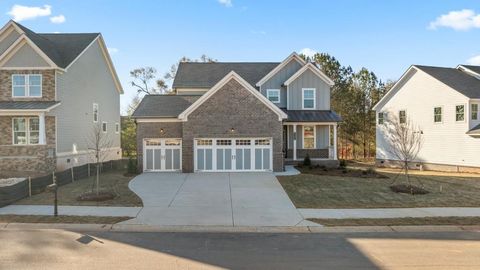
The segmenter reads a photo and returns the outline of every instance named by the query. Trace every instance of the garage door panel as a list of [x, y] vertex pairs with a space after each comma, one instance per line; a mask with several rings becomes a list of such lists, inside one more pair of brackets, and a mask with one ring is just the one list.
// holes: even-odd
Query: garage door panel
[[173, 169], [176, 170], [180, 170], [180, 154], [181, 150], [179, 149], [174, 149], [173, 152]]
[[161, 139], [158, 138], [154, 139], [144, 139], [144, 171], [164, 171], [181, 170], [181, 139]]
[[146, 169], [149, 170], [153, 170], [153, 150], [151, 149], [147, 149], [146, 152]]
[[205, 152], [205, 169], [208, 170], [212, 170], [213, 168], [213, 150], [211, 149], [206, 149]]

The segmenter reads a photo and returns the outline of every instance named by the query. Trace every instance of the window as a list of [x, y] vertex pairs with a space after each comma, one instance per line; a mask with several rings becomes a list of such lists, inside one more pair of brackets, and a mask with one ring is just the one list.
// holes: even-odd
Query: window
[[259, 139], [255, 140], [255, 145], [270, 145], [270, 140], [268, 139]]
[[29, 145], [27, 144], [34, 145], [39, 144], [39, 133], [40, 135], [39, 126], [39, 117], [31, 117], [29, 118], [13, 118], [13, 144], [16, 145]]
[[115, 132], [117, 135], [120, 131], [120, 127], [119, 123], [115, 123]]
[[280, 103], [280, 90], [278, 89], [267, 89], [267, 97], [271, 102], [276, 103]]
[[102, 131], [105, 133], [107, 133], [107, 122], [102, 122]]
[[306, 149], [311, 149], [315, 148], [315, 127], [313, 126], [304, 126], [303, 129], [303, 148]]
[[251, 141], [247, 139], [248, 140], [244, 139], [238, 139], [240, 140], [236, 140], [236, 145], [251, 145]]
[[405, 110], [401, 110], [400, 112], [399, 110], [399, 123], [401, 124], [405, 124], [406, 122], [406, 112]]
[[465, 119], [465, 110], [464, 105], [457, 105], [456, 108], [455, 113], [456, 111], [456, 120], [457, 122], [462, 121], [466, 120]]
[[378, 115], [378, 124], [383, 125], [384, 123], [384, 114], [383, 112], [379, 112]]
[[93, 104], [93, 122], [96, 123], [98, 122], [99, 107], [98, 104], [94, 103]]
[[315, 107], [315, 89], [313, 88], [303, 88], [302, 91], [302, 108], [305, 109], [314, 109]]
[[201, 140], [197, 140], [197, 145], [212, 145], [212, 140], [210, 139], [199, 139]]
[[148, 139], [150, 140], [146, 140], [146, 145], [149, 146], [161, 146], [161, 140], [157, 139]]
[[216, 145], [232, 145], [232, 141], [230, 140], [217, 140]]
[[442, 123], [442, 107], [434, 107], [434, 123]]
[[168, 146], [179, 146], [181, 143], [181, 141], [177, 139], [168, 139], [165, 141], [165, 145]]
[[474, 120], [478, 120], [478, 104], [471, 104], [471, 119]]
[[12, 97], [42, 97], [42, 74], [31, 74], [27, 75], [19, 74], [13, 74], [12, 77]]

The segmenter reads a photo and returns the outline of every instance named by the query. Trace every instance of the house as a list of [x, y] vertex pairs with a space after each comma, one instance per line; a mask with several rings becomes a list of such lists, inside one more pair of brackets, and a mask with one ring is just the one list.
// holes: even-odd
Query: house
[[330, 92], [333, 82], [315, 64], [305, 62], [299, 55], [293, 53], [280, 63], [250, 62], [228, 63], [224, 62], [204, 63], [180, 62], [172, 87], [174, 91], [173, 95], [146, 95], [133, 114], [137, 124], [137, 151], [139, 167], [146, 171], [170, 171], [180, 170], [184, 172], [211, 171], [283, 171], [285, 164], [302, 161], [307, 154], [314, 162], [336, 167], [338, 163], [336, 152], [336, 130], [340, 117], [330, 109]]
[[474, 66], [460, 65], [455, 68], [434, 67], [414, 65], [410, 67], [393, 87], [379, 102], [374, 108], [377, 116], [376, 133], [376, 143], [377, 147], [376, 156], [378, 165], [395, 165], [395, 159], [391, 152], [391, 145], [388, 139], [387, 125], [389, 120], [396, 118], [405, 121], [407, 118], [422, 131], [423, 143], [416, 161], [417, 166], [422, 165], [423, 169], [465, 171], [475, 171], [480, 172], [480, 117], [479, 113], [480, 99], [480, 66]]
[[0, 173], [6, 176], [27, 176], [40, 175], [93, 161], [89, 142], [95, 126], [101, 126], [105, 138], [109, 138], [111, 142], [106, 159], [117, 159], [121, 157], [120, 144], [120, 95], [123, 91], [101, 34], [97, 33], [66, 34], [36, 33], [16, 22], [10, 20], [0, 31]]

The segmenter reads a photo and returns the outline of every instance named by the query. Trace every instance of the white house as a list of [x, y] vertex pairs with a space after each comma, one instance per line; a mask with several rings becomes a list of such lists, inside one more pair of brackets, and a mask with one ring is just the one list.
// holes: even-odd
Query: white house
[[377, 116], [376, 135], [376, 157], [378, 165], [394, 165], [396, 159], [391, 152], [391, 146], [389, 142], [386, 126], [389, 120], [406, 117], [422, 131], [423, 144], [416, 160], [417, 167], [421, 164], [424, 169], [455, 171], [471, 171], [480, 172], [480, 117], [479, 113], [480, 101], [480, 66], [474, 66], [460, 65], [455, 68], [434, 67], [414, 65], [410, 67], [393, 87], [379, 102], [374, 108]]

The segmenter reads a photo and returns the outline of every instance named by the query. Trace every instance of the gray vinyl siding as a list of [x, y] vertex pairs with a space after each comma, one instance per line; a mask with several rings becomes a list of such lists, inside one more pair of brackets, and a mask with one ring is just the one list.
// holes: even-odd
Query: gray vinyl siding
[[30, 45], [26, 44], [25, 44], [14, 55], [6, 62], [4, 66], [7, 67], [48, 67], [49, 65]]
[[57, 116], [57, 125], [58, 135], [57, 137], [58, 153], [71, 152], [73, 143], [77, 145], [77, 151], [87, 150], [89, 144], [88, 142], [94, 126], [92, 113], [93, 109], [93, 103], [99, 104], [99, 119], [98, 123], [107, 122], [108, 129], [108, 137], [112, 142], [111, 147], [120, 147], [120, 135], [115, 133], [115, 123], [120, 123], [120, 96], [116, 89], [115, 84], [102, 53], [99, 43], [96, 41], [64, 74], [57, 73], [57, 98], [62, 104], [52, 112]]
[[293, 74], [299, 70], [303, 66], [295, 60], [292, 60], [283, 68], [279, 71], [262, 85], [260, 87], [261, 93], [265, 96], [267, 96], [267, 89], [280, 89], [280, 103], [275, 104], [281, 108], [287, 108], [287, 98], [286, 87], [282, 86], [284, 82], [288, 80]]
[[[329, 129], [328, 125], [322, 126], [317, 124], [316, 129], [316, 148], [319, 149], [324, 149], [328, 147], [329, 145]], [[303, 126], [301, 125], [297, 125], [297, 149], [302, 149], [303, 147], [302, 142], [303, 144]], [[289, 125], [288, 128], [288, 149], [293, 149], [293, 126]]]
[[3, 39], [0, 43], [0, 54], [3, 54], [18, 38], [20, 36], [18, 32], [17, 31], [13, 31]]
[[289, 110], [302, 110], [302, 88], [316, 88], [316, 110], [330, 110], [330, 88], [328, 84], [327, 84], [310, 70], [306, 70], [306, 71], [290, 84], [288, 87], [289, 102], [288, 107]]

